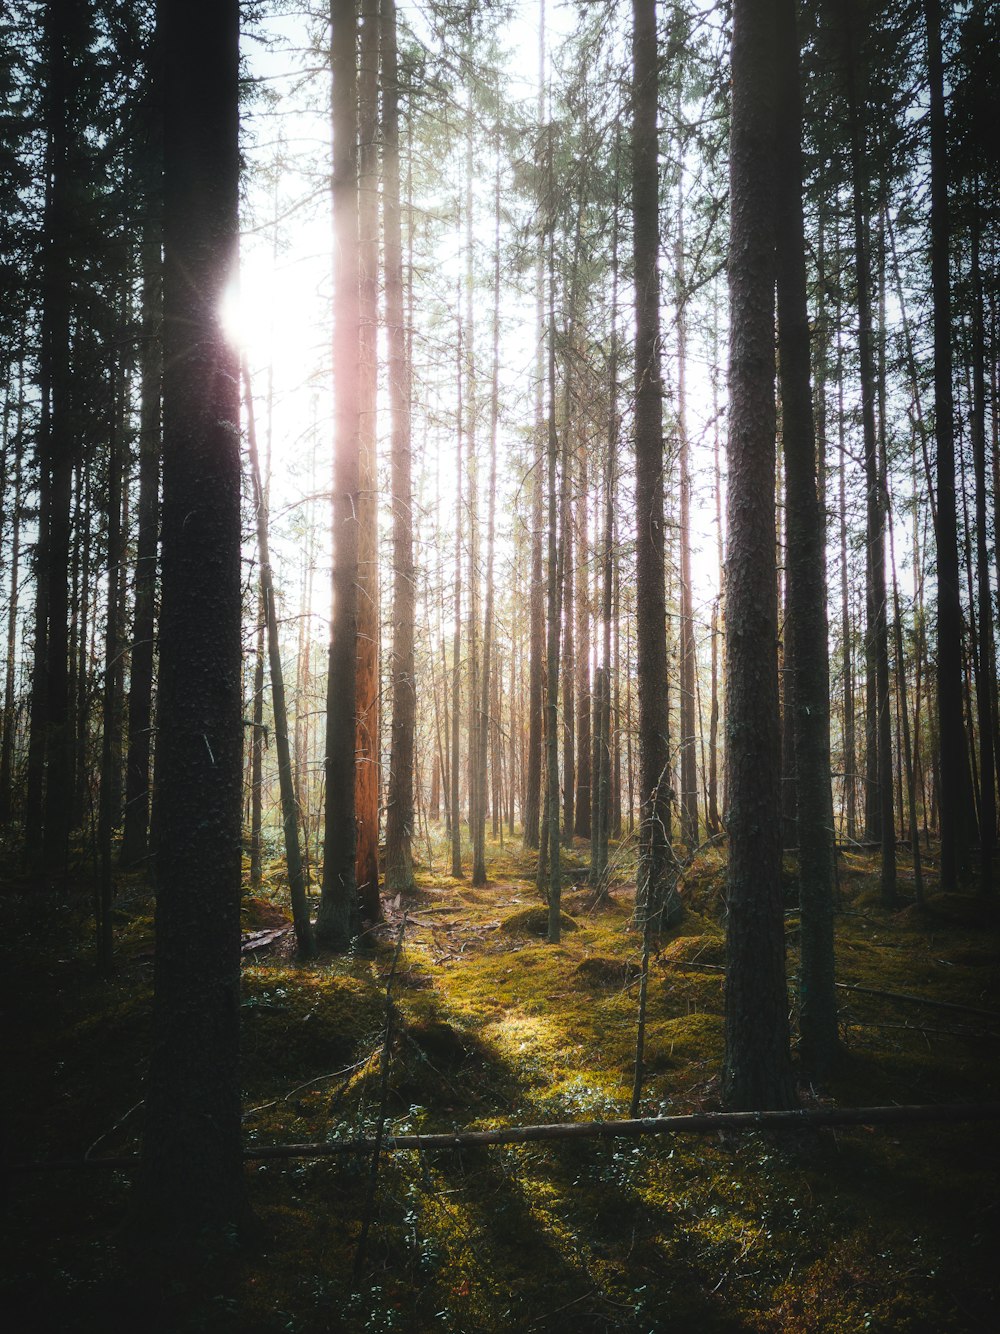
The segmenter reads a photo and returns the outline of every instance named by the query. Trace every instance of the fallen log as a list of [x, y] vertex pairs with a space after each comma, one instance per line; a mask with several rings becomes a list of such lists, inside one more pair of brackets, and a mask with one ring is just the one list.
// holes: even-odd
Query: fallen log
[[[680, 1133], [698, 1133], [799, 1130], [854, 1126], [972, 1123], [1000, 1119], [1000, 1102], [969, 1104], [882, 1106], [855, 1108], [804, 1108], [764, 1111], [707, 1112], [659, 1117], [515, 1126], [479, 1131], [461, 1131], [384, 1136], [379, 1152], [456, 1150], [546, 1141], [629, 1138]], [[260, 1146], [243, 1151], [246, 1162], [323, 1158], [374, 1153], [376, 1140], [369, 1138]], [[7, 1170], [16, 1174], [60, 1170], [100, 1168], [127, 1171], [136, 1168], [141, 1161], [138, 1155], [124, 1157], [58, 1160], [12, 1164]]]

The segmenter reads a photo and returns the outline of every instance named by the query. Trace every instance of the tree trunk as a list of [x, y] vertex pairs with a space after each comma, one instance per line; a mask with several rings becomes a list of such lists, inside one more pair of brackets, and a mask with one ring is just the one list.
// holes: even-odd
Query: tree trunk
[[834, 980], [833, 890], [834, 850], [831, 825], [828, 640], [825, 534], [816, 476], [816, 440], [810, 378], [811, 358], [802, 201], [800, 58], [794, 0], [778, 0], [778, 57], [777, 174], [774, 206], [779, 359], [785, 470], [787, 604], [794, 648], [795, 679], [786, 723], [793, 731], [796, 782], [801, 914], [800, 1015], [800, 1053], [804, 1069], [812, 1079], [826, 1079], [839, 1046]]
[[[543, 865], [542, 853], [547, 849], [548, 943], [559, 943], [561, 931], [561, 855], [559, 833], [558, 701], [560, 673], [560, 646], [561, 592], [565, 569], [565, 468], [562, 477], [563, 496], [557, 495], [557, 479], [559, 446], [556, 421], [556, 390], [554, 220], [549, 216], [548, 308], [548, 441], [547, 464], [548, 491], [547, 578], [546, 726], [545, 731], [546, 765], [545, 838], [538, 865]], [[549, 150], [549, 198], [551, 202], [553, 186], [551, 140]], [[563, 520], [563, 531], [559, 532], [560, 515]]]
[[142, 244], [143, 286], [141, 385], [139, 438], [139, 489], [134, 612], [128, 712], [128, 747], [126, 761], [125, 813], [121, 858], [124, 865], [133, 865], [145, 859], [148, 853], [154, 657], [155, 605], [159, 516], [160, 433], [160, 384], [162, 373], [161, 321], [162, 311], [161, 228], [158, 216], [147, 219]]
[[862, 93], [860, 87], [860, 61], [854, 11], [855, 0], [845, 0], [845, 74], [851, 138], [852, 195], [862, 418], [865, 457], [867, 562], [866, 655], [868, 666], [868, 688], [866, 694], [868, 757], [866, 768], [866, 837], [877, 831], [881, 844], [880, 896], [885, 907], [895, 904], [896, 883], [891, 724], [889, 689], [885, 540], [886, 502], [884, 467], [880, 455], [876, 425], [876, 381], [872, 328], [869, 223], [866, 208], [868, 181]]
[[993, 893], [993, 864], [996, 836], [996, 796], [994, 742], [996, 720], [994, 716], [995, 650], [987, 534], [986, 415], [984, 320], [982, 286], [980, 270], [980, 207], [977, 179], [974, 205], [971, 267], [973, 310], [973, 398], [971, 420], [975, 479], [977, 596], [979, 640], [979, 665], [977, 699], [980, 757], [981, 810], [980, 827], [980, 867], [979, 890], [985, 896]]
[[658, 62], [655, 0], [633, 0], [632, 61], [633, 240], [636, 313], [635, 384], [637, 674], [639, 694], [640, 797], [640, 846], [636, 908], [642, 923], [648, 918], [653, 931], [668, 927], [678, 916], [679, 904], [674, 882], [671, 837], [671, 808], [666, 635], [662, 389], [659, 359], [659, 275], [657, 83]]
[[[487, 757], [491, 728], [490, 692], [492, 664], [494, 619], [494, 561], [499, 403], [500, 310], [501, 251], [500, 246], [501, 208], [501, 170], [498, 144], [494, 196], [495, 231], [494, 242], [494, 302], [492, 336], [492, 375], [490, 405], [490, 464], [486, 566], [486, 594], [483, 627], [481, 697], [479, 704], [476, 767], [476, 783], [478, 790], [473, 847], [472, 885], [486, 885], [485, 836], [487, 781]], [[494, 797], [494, 827], [498, 818], [497, 801]]]
[[729, 807], [728, 909], [723, 1102], [730, 1109], [784, 1108], [795, 1103], [790, 1060], [784, 949], [784, 906], [781, 885], [781, 825], [775, 558], [774, 238], [775, 138], [775, 6], [768, 0], [738, 0], [734, 6], [730, 188], [732, 219], [729, 260], [730, 308], [728, 551], [726, 619], [727, 753]]
[[42, 241], [39, 373], [41, 396], [38, 448], [40, 487], [39, 535], [36, 550], [36, 628], [28, 802], [25, 834], [29, 860], [40, 860], [50, 873], [65, 861], [72, 809], [72, 759], [74, 747], [70, 723], [68, 660], [70, 525], [74, 437], [71, 422], [71, 329], [73, 217], [70, 142], [76, 117], [73, 51], [76, 22], [85, 22], [86, 8], [51, 3], [45, 10], [44, 41], [48, 84], [46, 92], [46, 186]]
[[139, 1185], [139, 1219], [157, 1238], [192, 1252], [224, 1241], [248, 1219], [240, 1130], [239, 1019], [242, 740], [240, 507], [239, 362], [221, 327], [220, 308], [236, 255], [238, 224], [239, 13], [235, 0], [208, 5], [182, 0], [162, 8], [164, 76], [164, 223], [163, 538], [157, 818], [158, 845], [153, 1037], [146, 1089], [142, 1176]]
[[[542, 781], [543, 722], [543, 675], [545, 600], [542, 567], [545, 425], [544, 409], [545, 381], [544, 343], [544, 240], [540, 235], [535, 264], [536, 321], [535, 406], [531, 494], [532, 501], [529, 660], [528, 746], [525, 805], [523, 815], [523, 843], [526, 850], [539, 847], [539, 828]], [[538, 57], [539, 63], [537, 121], [540, 134], [545, 114], [545, 0], [540, 0]]]
[[680, 783], [682, 839], [690, 853], [697, 846], [699, 839], [697, 740], [698, 734], [696, 696], [697, 654], [695, 637], [691, 561], [691, 496], [692, 484], [689, 441], [687, 427], [687, 305], [683, 218], [683, 172], [678, 182], [677, 227], [675, 242], [675, 288], [677, 340], [677, 402], [679, 447], [680, 523], [680, 628], [679, 645], [680, 667]]
[[333, 606], [327, 690], [325, 825], [321, 897], [316, 924], [316, 942], [331, 949], [347, 950], [358, 916], [356, 870], [356, 682], [357, 676], [360, 471], [360, 336], [358, 182], [357, 169], [357, 0], [331, 0], [332, 38], [331, 48], [333, 144], [332, 190], [334, 229], [334, 354], [335, 424], [333, 494]]
[[113, 967], [113, 935], [111, 914], [113, 899], [112, 837], [115, 820], [117, 790], [115, 732], [118, 713], [118, 688], [117, 665], [120, 655], [120, 605], [118, 596], [119, 568], [122, 558], [123, 423], [120, 414], [123, 408], [123, 377], [120, 364], [113, 372], [114, 394], [113, 415], [108, 452], [106, 570], [107, 585], [98, 830], [98, 889], [96, 899], [96, 922], [98, 966], [102, 976], [110, 977]]
[[[406, 346], [399, 166], [399, 78], [395, 0], [381, 0], [382, 60], [383, 220], [389, 397], [391, 428], [391, 486], [393, 521], [393, 608], [391, 662], [392, 696], [392, 729], [387, 800], [384, 875], [388, 893], [408, 893], [414, 886], [412, 847], [414, 824], [413, 772], [416, 707], [414, 639], [415, 631], [415, 573], [413, 561], [413, 512], [410, 370]], [[438, 796], [432, 802], [437, 819]]]
[[457, 292], [457, 416], [456, 487], [455, 520], [456, 525], [453, 624], [451, 715], [450, 794], [451, 875], [459, 880], [462, 874], [460, 787], [461, 639], [462, 547], [463, 489], [463, 441], [464, 427], [463, 404], [463, 323], [461, 309], [461, 285]]
[[378, 0], [361, 0], [359, 100], [358, 196], [359, 230], [359, 433], [360, 469], [357, 522], [359, 546], [357, 608], [355, 786], [355, 871], [361, 919], [369, 924], [381, 920], [378, 856], [380, 776], [378, 505], [377, 448], [378, 219], [378, 151], [377, 147], [379, 34]]
[[13, 815], [12, 796], [15, 738], [17, 727], [15, 700], [15, 657], [19, 595], [22, 514], [23, 498], [23, 366], [22, 362], [19, 374], [18, 414], [14, 448], [14, 490], [11, 525], [7, 619], [7, 642], [5, 651], [2, 732], [0, 736], [0, 828], [8, 826]]
[[937, 677], [940, 833], [941, 841], [940, 885], [943, 891], [955, 890], [968, 876], [968, 836], [970, 787], [962, 724], [962, 615], [960, 595], [955, 478], [949, 255], [950, 236], [946, 128], [941, 41], [941, 10], [939, 0], [925, 0], [930, 104], [931, 211], [930, 233], [933, 304], [935, 427], [937, 451]]

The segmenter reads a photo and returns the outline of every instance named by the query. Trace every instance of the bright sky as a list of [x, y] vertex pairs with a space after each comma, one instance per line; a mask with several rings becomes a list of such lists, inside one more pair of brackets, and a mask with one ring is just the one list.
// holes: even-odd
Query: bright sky
[[[273, 41], [270, 49], [246, 39], [243, 50], [252, 77], [262, 80], [270, 98], [246, 109], [245, 148], [255, 170], [247, 175], [241, 260], [241, 295], [231, 303], [230, 324], [249, 351], [262, 451], [266, 448], [269, 386], [273, 389], [271, 429], [273, 543], [277, 576], [289, 595], [297, 596], [305, 552], [301, 524], [311, 514], [321, 533], [313, 611], [322, 618], [328, 610], [328, 566], [326, 506], [306, 499], [327, 489], [332, 457], [329, 328], [331, 300], [331, 231], [328, 180], [330, 146], [329, 79], [311, 48], [308, 20], [300, 12], [266, 18], [261, 29]], [[712, 397], [705, 350], [692, 335], [688, 366], [689, 428], [694, 450], [695, 491], [694, 524], [696, 603], [701, 603], [706, 627], [715, 585], [716, 542], [712, 493]], [[504, 298], [501, 453], [511, 445], [510, 429], [531, 422], [535, 349], [534, 300], [509, 289]], [[534, 110], [537, 94], [539, 4], [526, 0], [507, 29], [509, 92]], [[414, 439], [432, 488], [440, 491], [442, 522], [449, 525], [452, 510], [454, 426]], [[478, 197], [477, 242], [485, 271], [492, 248], [488, 148], [476, 153], [483, 182]], [[548, 2], [546, 18], [550, 47], [571, 31], [576, 21], [576, 6]], [[454, 230], [439, 258], [438, 287], [457, 277], [461, 266], [461, 238]], [[499, 521], [509, 527], [511, 511], [527, 500], [509, 473], [503, 480]], [[433, 40], [419, 5], [403, 4], [399, 9], [416, 31]], [[491, 317], [488, 298], [480, 298], [477, 310], [480, 348]], [[672, 334], [666, 330], [667, 384], [677, 379], [671, 358]], [[440, 403], [444, 418], [454, 413], [453, 401]], [[481, 384], [485, 384], [489, 368], [481, 368]], [[388, 430], [386, 412], [379, 432]]]

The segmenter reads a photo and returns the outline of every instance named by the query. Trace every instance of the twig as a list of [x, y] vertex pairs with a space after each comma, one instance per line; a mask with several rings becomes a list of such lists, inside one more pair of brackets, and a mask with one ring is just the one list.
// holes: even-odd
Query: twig
[[638, 1003], [636, 1038], [633, 1084], [630, 1108], [630, 1115], [633, 1119], [638, 1116], [644, 1069], [644, 1046], [648, 985], [651, 928], [649, 911], [644, 911], [641, 967]]
[[86, 1151], [84, 1155], [84, 1160], [89, 1160], [91, 1155], [96, 1147], [103, 1142], [126, 1122], [130, 1116], [144, 1104], [144, 1097], [131, 1107], [106, 1131], [101, 1134], [90, 1146]]

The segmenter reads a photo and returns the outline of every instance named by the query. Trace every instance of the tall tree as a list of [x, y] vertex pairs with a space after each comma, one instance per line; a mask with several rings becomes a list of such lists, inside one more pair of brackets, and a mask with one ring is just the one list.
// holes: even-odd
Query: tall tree
[[158, 746], [158, 851], [153, 1036], [146, 1095], [139, 1215], [148, 1229], [190, 1250], [224, 1239], [248, 1217], [240, 1149], [239, 1010], [242, 741], [239, 392], [238, 356], [221, 329], [222, 296], [236, 261], [239, 185], [239, 8], [236, 0], [173, 0], [162, 5], [164, 141], [164, 455], [160, 715], [163, 725]]
[[[531, 479], [531, 575], [529, 603], [529, 654], [528, 745], [523, 823], [524, 848], [533, 849], [539, 846], [542, 780], [543, 722], [543, 678], [545, 595], [543, 580], [543, 522], [545, 423], [544, 411], [545, 393], [544, 330], [545, 318], [544, 293], [544, 243], [540, 224], [535, 262], [535, 335], [536, 344], [533, 448]], [[536, 174], [541, 175], [540, 153], [545, 112], [545, 79], [546, 53], [545, 0], [539, 2], [537, 129]]]
[[355, 799], [356, 681], [357, 674], [360, 452], [359, 425], [359, 237], [357, 155], [358, 114], [357, 91], [357, 0], [331, 0], [331, 48], [333, 143], [332, 189], [334, 229], [334, 323], [335, 423], [333, 496], [333, 613], [327, 684], [325, 827], [321, 897], [316, 924], [317, 943], [335, 949], [347, 948], [357, 915]]
[[799, 49], [794, 0], [777, 0], [777, 166], [775, 178], [775, 223], [778, 341], [785, 475], [787, 608], [795, 646], [792, 708], [785, 721], [793, 730], [796, 779], [801, 919], [800, 1010], [801, 1058], [810, 1076], [823, 1079], [829, 1071], [839, 1044], [834, 984], [833, 895], [833, 842], [831, 822], [828, 637], [825, 532], [817, 483], [816, 437], [810, 376], [810, 337], [802, 205], [801, 102], [799, 75]]
[[639, 697], [640, 793], [640, 856], [638, 876], [638, 910], [644, 923], [647, 919], [655, 930], [666, 926], [677, 916], [679, 904], [674, 883], [671, 832], [670, 754], [668, 732], [663, 449], [659, 309], [659, 215], [657, 101], [658, 65], [655, 0], [633, 0], [632, 56], [633, 250], [635, 294], [635, 400], [637, 673]]
[[963, 629], [960, 590], [956, 502], [951, 310], [949, 263], [950, 238], [947, 154], [940, 0], [925, 0], [930, 106], [931, 205], [930, 237], [934, 340], [934, 379], [937, 503], [935, 528], [937, 559], [937, 687], [939, 759], [939, 802], [941, 845], [941, 889], [954, 890], [968, 874], [969, 812], [971, 793], [962, 717]]
[[360, 469], [357, 519], [359, 552], [358, 557], [356, 686], [357, 728], [355, 766], [356, 878], [361, 916], [368, 923], [381, 919], [378, 853], [380, 774], [380, 720], [377, 426], [378, 259], [378, 148], [377, 144], [379, 53], [378, 0], [362, 0], [360, 11], [360, 41], [358, 91], [359, 345], [359, 435]]
[[776, 447], [774, 329], [775, 43], [777, 38], [775, 0], [736, 0], [733, 11], [729, 285], [730, 293], [728, 559], [726, 594], [727, 766], [728, 779], [727, 956], [723, 1098], [727, 1108], [757, 1108], [792, 1106], [794, 1095], [790, 1058], [784, 948], [784, 908], [781, 884], [781, 824], [774, 501]]
[[385, 881], [388, 892], [407, 892], [413, 886], [412, 843], [414, 828], [413, 768], [416, 709], [414, 636], [416, 594], [413, 555], [413, 509], [410, 374], [405, 324], [399, 157], [399, 70], [395, 0], [381, 0], [382, 56], [383, 221], [389, 397], [391, 428], [391, 486], [393, 521], [393, 602], [391, 654], [392, 722], [386, 820]]
[[160, 387], [162, 372], [161, 337], [162, 291], [160, 202], [156, 197], [144, 227], [141, 255], [143, 281], [138, 520], [133, 626], [128, 711], [128, 746], [126, 760], [125, 810], [121, 857], [124, 864], [135, 864], [147, 856], [149, 831], [155, 610], [159, 516], [159, 491], [161, 446]]
[[892, 782], [892, 749], [889, 678], [885, 532], [886, 516], [885, 464], [876, 429], [876, 375], [873, 331], [870, 238], [869, 179], [864, 96], [861, 75], [861, 38], [857, 0], [843, 0], [844, 67], [850, 132], [851, 192], [860, 374], [866, 496], [866, 659], [868, 666], [867, 709], [866, 836], [879, 838], [881, 845], [880, 893], [884, 906], [893, 906], [896, 892], [896, 850]]

